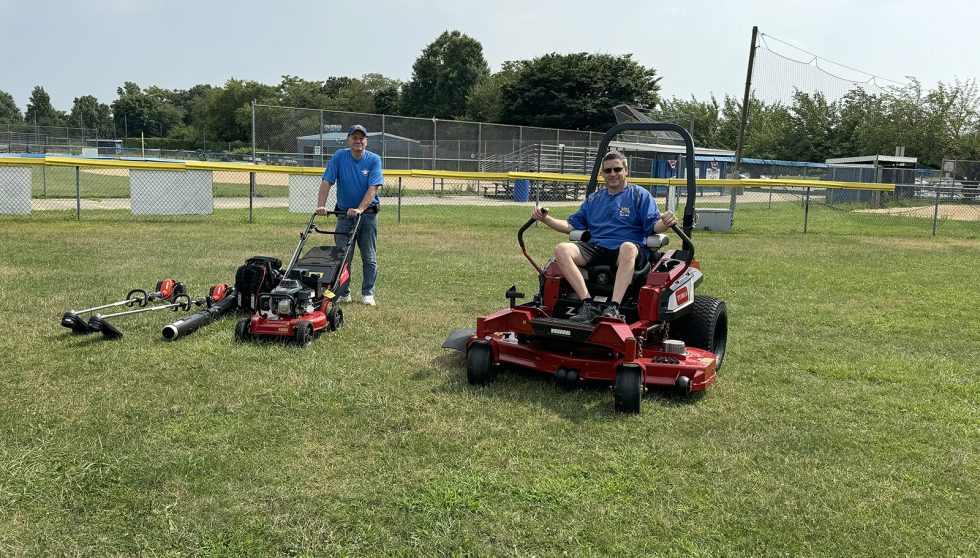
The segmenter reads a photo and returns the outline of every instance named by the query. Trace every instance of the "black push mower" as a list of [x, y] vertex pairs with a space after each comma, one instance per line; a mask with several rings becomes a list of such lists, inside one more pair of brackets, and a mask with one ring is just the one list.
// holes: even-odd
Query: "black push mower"
[[[350, 279], [349, 265], [351, 252], [361, 220], [358, 216], [350, 233], [343, 234], [318, 228], [315, 223], [318, 213], [313, 213], [306, 228], [300, 235], [300, 240], [279, 284], [269, 292], [258, 294], [254, 316], [237, 321], [235, 329], [235, 336], [240, 342], [262, 337], [293, 339], [299, 346], [308, 346], [314, 339], [316, 334], [325, 330], [334, 331], [343, 326], [344, 318], [343, 311], [336, 302], [338, 295]], [[313, 232], [333, 236], [338, 239], [346, 235], [347, 241], [344, 246], [316, 246], [300, 257], [306, 241]], [[332, 211], [325, 214], [338, 216], [346, 214], [340, 211]]]

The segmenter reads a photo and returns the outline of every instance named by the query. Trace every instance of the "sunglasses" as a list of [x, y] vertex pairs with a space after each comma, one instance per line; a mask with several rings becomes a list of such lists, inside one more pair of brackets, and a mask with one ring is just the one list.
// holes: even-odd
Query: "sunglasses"
[[604, 174], [619, 173], [623, 171], [625, 169], [622, 167], [614, 167], [610, 168], [603, 168], [602, 171]]

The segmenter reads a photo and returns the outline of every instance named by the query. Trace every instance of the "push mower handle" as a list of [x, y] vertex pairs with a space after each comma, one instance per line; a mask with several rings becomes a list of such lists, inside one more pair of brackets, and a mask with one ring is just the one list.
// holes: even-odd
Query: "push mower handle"
[[[319, 214], [315, 209], [311, 215], [306, 228], [300, 234], [300, 240], [288, 265], [283, 275], [284, 278], [289, 277], [296, 263], [300, 257], [301, 252], [308, 237], [314, 231], [323, 234], [332, 234], [337, 235], [337, 231], [323, 231], [317, 228], [314, 221]], [[363, 213], [356, 217], [357, 218], [349, 234], [350, 244], [355, 240]], [[346, 211], [325, 211], [322, 215], [334, 215], [338, 216], [346, 215]]]
[[322, 234], [329, 234], [328, 231], [323, 231], [318, 228], [315, 224], [316, 217], [326, 215], [345, 216], [347, 211], [336, 211], [332, 210], [319, 213], [315, 210], [314, 210], [307, 227], [306, 232], [315, 231]]

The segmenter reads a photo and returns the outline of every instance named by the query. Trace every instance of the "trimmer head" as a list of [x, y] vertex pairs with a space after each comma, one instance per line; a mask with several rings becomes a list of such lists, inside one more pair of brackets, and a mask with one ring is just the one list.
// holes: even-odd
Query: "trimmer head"
[[100, 315], [95, 315], [88, 321], [88, 326], [92, 331], [101, 332], [106, 339], [118, 339], [123, 337], [123, 333]]
[[61, 320], [61, 325], [72, 330], [75, 334], [88, 334], [93, 332], [88, 323], [84, 321], [78, 313], [72, 310], [64, 314]]

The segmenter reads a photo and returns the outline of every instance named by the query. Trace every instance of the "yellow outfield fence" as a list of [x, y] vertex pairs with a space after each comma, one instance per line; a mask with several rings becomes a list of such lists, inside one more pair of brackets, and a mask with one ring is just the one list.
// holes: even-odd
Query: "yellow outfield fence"
[[[109, 168], [138, 170], [226, 172], [307, 176], [322, 176], [323, 167], [284, 166], [194, 161], [150, 161], [65, 157], [0, 157], [0, 166], [39, 166], [93, 168]], [[456, 181], [479, 181], [483, 182], [528, 180], [546, 182], [567, 182], [588, 183], [591, 175], [566, 173], [510, 172], [466, 172], [431, 170], [389, 170], [383, 171], [386, 178], [423, 178]], [[794, 188], [830, 188], [881, 191], [891, 191], [895, 189], [895, 184], [796, 179], [761, 179], [697, 179], [697, 184], [702, 187], [719, 188], [767, 188], [775, 186]], [[630, 183], [648, 186], [686, 186], [686, 178], [654, 178], [630, 177]], [[600, 175], [599, 182], [603, 181]]]
[[[248, 221], [254, 220], [255, 209], [274, 208], [297, 213], [309, 213], [315, 204], [324, 168], [202, 161], [135, 160], [55, 156], [33, 157], [0, 156], [0, 215], [31, 215], [37, 212], [71, 212], [75, 218], [96, 210], [110, 210], [135, 216], [208, 215], [223, 209], [248, 210]], [[697, 179], [696, 204], [700, 226], [727, 231], [734, 224], [737, 207], [786, 207], [787, 203], [799, 207], [805, 232], [813, 208], [833, 208], [854, 215], [876, 215], [917, 220], [935, 230], [942, 219], [980, 221], [976, 190], [936, 183], [894, 184], [789, 178]], [[388, 169], [380, 193], [386, 212], [393, 211], [401, 221], [404, 206], [472, 206], [527, 207], [538, 203], [553, 206], [575, 206], [583, 202], [591, 175], [579, 173], [483, 172]], [[683, 208], [686, 196], [686, 178], [647, 178], [632, 176], [629, 182], [648, 188], [663, 209]]]

